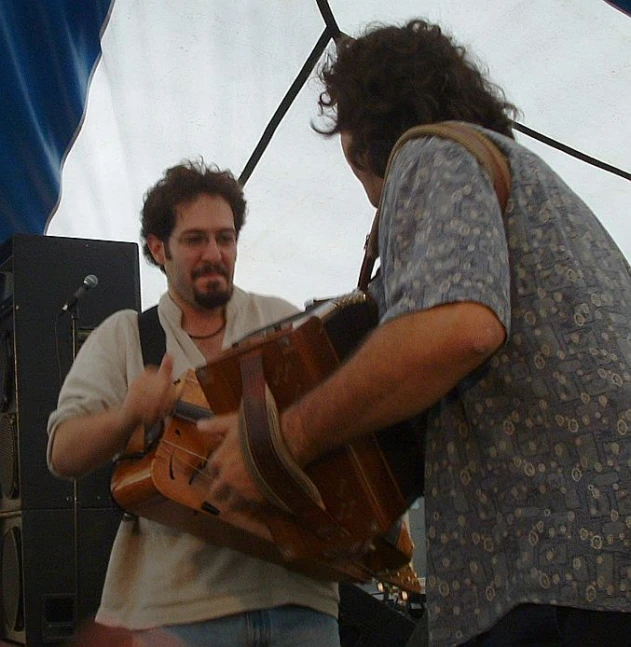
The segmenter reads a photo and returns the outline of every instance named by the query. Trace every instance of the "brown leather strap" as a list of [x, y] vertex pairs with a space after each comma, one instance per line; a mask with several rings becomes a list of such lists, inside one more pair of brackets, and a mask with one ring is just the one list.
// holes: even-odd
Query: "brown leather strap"
[[270, 503], [296, 516], [305, 526], [323, 538], [338, 537], [348, 534], [327, 511], [316, 486], [296, 463], [287, 448], [281, 433], [278, 413], [274, 399], [265, 382], [262, 352], [259, 348], [243, 355], [240, 362], [243, 397], [240, 410], [240, 424], [241, 444], [247, 469], [257, 486]]
[[378, 210], [373, 220], [371, 230], [366, 239], [364, 249], [364, 254], [358, 282], [358, 288], [365, 292], [372, 277], [374, 265], [379, 255], [378, 248], [378, 238], [380, 215], [380, 211]]
[[[502, 213], [504, 214], [510, 193], [511, 182], [510, 169], [507, 161], [504, 155], [488, 137], [473, 127], [463, 123], [448, 121], [414, 127], [406, 131], [396, 142], [390, 154], [384, 176], [386, 178], [397, 152], [405, 143], [411, 139], [427, 136], [434, 136], [454, 140], [466, 148], [478, 161], [491, 177]], [[374, 264], [379, 255], [378, 248], [378, 242], [380, 210], [378, 210], [373, 221], [371, 231], [366, 240], [364, 258], [362, 264], [358, 285], [359, 289], [366, 290], [371, 277]]]

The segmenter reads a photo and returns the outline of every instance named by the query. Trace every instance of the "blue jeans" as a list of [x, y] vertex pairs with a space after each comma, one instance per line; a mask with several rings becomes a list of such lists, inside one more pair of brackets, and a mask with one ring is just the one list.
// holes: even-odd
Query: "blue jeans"
[[550, 605], [523, 604], [516, 607], [487, 632], [465, 643], [460, 647], [507, 647], [511, 646], [530, 647], [628, 647], [631, 643], [631, 612], [615, 612], [593, 611], [570, 607], [559, 607]]
[[273, 608], [253, 611], [208, 621], [183, 625], [172, 625], [163, 627], [158, 631], [135, 632], [139, 643], [158, 647], [161, 643], [171, 645], [165, 634], [176, 640], [181, 647], [340, 647], [339, 629], [337, 619], [331, 616], [301, 606], [284, 606]]

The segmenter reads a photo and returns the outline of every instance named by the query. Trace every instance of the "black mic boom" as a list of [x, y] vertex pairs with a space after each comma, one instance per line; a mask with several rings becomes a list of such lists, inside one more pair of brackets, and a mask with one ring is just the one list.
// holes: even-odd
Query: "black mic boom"
[[98, 284], [98, 279], [94, 274], [90, 274], [85, 277], [81, 286], [77, 289], [73, 295], [63, 306], [61, 310], [63, 313], [74, 307], [80, 298], [89, 290], [95, 288]]

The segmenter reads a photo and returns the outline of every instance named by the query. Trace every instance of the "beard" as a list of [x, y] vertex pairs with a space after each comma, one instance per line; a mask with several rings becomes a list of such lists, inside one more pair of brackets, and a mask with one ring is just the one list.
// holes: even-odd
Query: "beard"
[[228, 272], [223, 266], [217, 265], [205, 265], [193, 273], [193, 279], [199, 278], [209, 274], [221, 274], [225, 279], [228, 287], [224, 289], [220, 289], [217, 281], [211, 280], [204, 290], [194, 289], [193, 296], [196, 304], [205, 309], [214, 309], [225, 306], [232, 296], [233, 290], [233, 285]]
[[232, 295], [233, 289], [231, 284], [228, 289], [220, 290], [210, 290], [205, 292], [201, 292], [197, 290], [194, 293], [194, 299], [196, 304], [205, 309], [214, 309], [225, 306], [229, 301]]

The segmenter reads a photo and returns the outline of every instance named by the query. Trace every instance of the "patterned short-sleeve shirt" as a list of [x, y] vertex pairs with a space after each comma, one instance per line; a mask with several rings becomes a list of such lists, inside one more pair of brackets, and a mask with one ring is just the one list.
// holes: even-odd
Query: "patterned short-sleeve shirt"
[[507, 330], [507, 342], [486, 364], [462, 382], [429, 412], [426, 446], [425, 503], [428, 546], [427, 596], [432, 644], [454, 646], [486, 630], [513, 607], [524, 602], [566, 605], [592, 609], [631, 611], [631, 278], [628, 264], [602, 225], [586, 206], [541, 159], [512, 140], [487, 132], [504, 152], [511, 166], [512, 188], [506, 212], [502, 216], [490, 179], [466, 150], [454, 142], [436, 138], [413, 139], [400, 150], [384, 186], [380, 235], [381, 269], [370, 287], [384, 321], [444, 303], [466, 301], [482, 303], [493, 311]]

